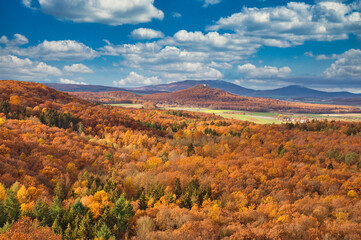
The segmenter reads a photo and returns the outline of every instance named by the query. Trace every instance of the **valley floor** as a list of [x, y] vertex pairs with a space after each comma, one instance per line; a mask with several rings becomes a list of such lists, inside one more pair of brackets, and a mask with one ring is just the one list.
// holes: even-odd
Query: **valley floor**
[[[234, 119], [243, 121], [247, 121], [259, 124], [280, 124], [286, 122], [303, 122], [307, 120], [323, 120], [327, 119], [327, 120], [359, 122], [361, 121], [361, 114], [357, 113], [331, 114], [285, 114], [274, 112], [258, 112], [246, 111], [224, 110], [214, 110], [206, 108], [200, 108], [178, 107], [168, 107], [164, 110], [182, 110], [196, 112], [209, 113], [213, 114], [229, 119]], [[118, 106], [130, 108], [141, 108], [144, 106], [141, 104], [110, 104], [113, 106]]]

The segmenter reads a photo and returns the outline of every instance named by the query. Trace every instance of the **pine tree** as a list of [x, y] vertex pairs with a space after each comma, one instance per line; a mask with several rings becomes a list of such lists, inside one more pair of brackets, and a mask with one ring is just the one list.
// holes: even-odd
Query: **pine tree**
[[12, 225], [11, 223], [7, 222], [1, 227], [0, 228], [0, 234], [1, 234], [7, 231]]
[[160, 184], [157, 183], [152, 185], [151, 186], [148, 193], [149, 197], [153, 198], [155, 202], [159, 200], [163, 195], [164, 197], [164, 186]]
[[181, 206], [186, 208], [190, 209], [192, 208], [192, 204], [191, 195], [190, 196], [189, 192], [186, 192], [183, 196], [183, 198], [181, 202]]
[[58, 181], [54, 190], [55, 197], [61, 202], [65, 199], [66, 196], [65, 191], [64, 184], [60, 181]]
[[69, 240], [73, 239], [72, 236], [72, 231], [71, 226], [72, 225], [68, 224], [63, 236], [65, 239]]
[[57, 217], [54, 222], [52, 226], [52, 230], [57, 234], [62, 234], [62, 229], [60, 223], [59, 218]]
[[79, 235], [79, 231], [78, 226], [75, 226], [72, 231], [71, 234], [71, 239], [76, 240], [80, 239]]
[[12, 222], [16, 222], [18, 219], [20, 215], [20, 204], [15, 196], [16, 195], [14, 191], [9, 190], [8, 192], [8, 196], [5, 202], [5, 207], [4, 205], [6, 216], [7, 214], [7, 221]]
[[50, 212], [52, 219], [56, 219], [58, 215], [62, 214], [63, 212], [63, 211], [60, 201], [57, 197], [55, 197], [52, 204], [49, 209], [50, 211]]
[[86, 212], [86, 208], [84, 206], [81, 202], [80, 199], [77, 199], [73, 205], [73, 209], [76, 215], [82, 215], [84, 216]]
[[72, 206], [69, 206], [66, 210], [63, 217], [63, 221], [66, 225], [66, 223], [74, 225], [73, 224], [74, 220], [75, 222], [76, 215], [74, 210]]
[[112, 234], [110, 230], [104, 222], [103, 224], [99, 230], [98, 231], [97, 230], [96, 237], [100, 239], [100, 238], [104, 238], [102, 239], [107, 240], [112, 237]]
[[116, 185], [114, 189], [110, 191], [109, 196], [109, 200], [113, 202], [115, 202], [121, 195], [121, 193], [117, 187], [116, 188]]
[[89, 218], [89, 214], [86, 214], [84, 218], [81, 221], [79, 225], [78, 232], [78, 237], [81, 239], [92, 239], [92, 237], [91, 237], [93, 234], [91, 227], [91, 219]]
[[5, 210], [5, 207], [3, 201], [0, 200], [0, 229], [6, 222], [7, 218]]
[[180, 179], [178, 178], [176, 178], [175, 181], [174, 193], [178, 199], [182, 194], [182, 191]]
[[43, 225], [51, 226], [52, 225], [52, 221], [50, 211], [48, 206], [46, 202], [42, 202], [39, 198], [36, 202], [34, 207], [33, 208], [32, 212], [35, 218]]
[[88, 225], [87, 227], [88, 222], [85, 216], [81, 222], [80, 222], [78, 230], [78, 235], [80, 239], [90, 239], [86, 236], [89, 234], [87, 234], [88, 230]]
[[193, 153], [194, 155], [195, 149], [194, 151], [194, 147], [192, 143], [191, 143], [188, 145], [187, 154], [188, 157], [192, 155]]
[[78, 130], [79, 134], [83, 133], [83, 124], [80, 122], [78, 125]]
[[169, 156], [167, 151], [163, 151], [160, 156], [161, 160], [162, 158], [163, 163], [167, 162], [169, 160]]
[[135, 215], [134, 214], [132, 206], [125, 198], [123, 194], [116, 202], [111, 212], [115, 217], [117, 221], [117, 226], [119, 231], [124, 232], [125, 232], [128, 226], [128, 222], [131, 217]]
[[7, 115], [10, 111], [10, 105], [8, 101], [2, 101], [0, 105], [0, 112], [1, 112]]
[[138, 202], [139, 209], [144, 210], [147, 208], [148, 204], [146, 197], [144, 193], [143, 192], [139, 198], [139, 204]]

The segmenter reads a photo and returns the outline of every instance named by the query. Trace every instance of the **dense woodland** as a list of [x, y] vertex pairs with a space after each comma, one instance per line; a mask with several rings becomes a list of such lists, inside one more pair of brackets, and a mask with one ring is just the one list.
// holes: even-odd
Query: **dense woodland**
[[148, 109], [137, 109], [105, 106], [87, 102], [39, 84], [11, 81], [0, 81], [0, 239], [226, 239], [361, 239], [361, 123], [326, 121], [314, 121], [300, 124], [262, 125], [225, 119], [215, 115], [191, 112]]
[[141, 96], [136, 94], [123, 91], [105, 92], [99, 92], [95, 93], [89, 92], [76, 92], [71, 94], [82, 99], [105, 104], [118, 103], [142, 103], [147, 106], [159, 107], [176, 106], [199, 107], [203, 108], [220, 109], [237, 110], [263, 112], [273, 112], [271, 111], [286, 113], [361, 113], [361, 109], [356, 107], [336, 105], [316, 104], [283, 101], [269, 98], [247, 97], [232, 94], [216, 88], [211, 88], [206, 85], [199, 85], [191, 88], [170, 93], [160, 93], [143, 95]]
[[142, 96], [138, 95], [134, 93], [123, 91], [109, 91], [105, 92], [70, 92], [68, 93], [77, 97], [88, 101], [101, 103], [104, 104], [113, 104], [128, 103], [132, 103], [141, 102]]

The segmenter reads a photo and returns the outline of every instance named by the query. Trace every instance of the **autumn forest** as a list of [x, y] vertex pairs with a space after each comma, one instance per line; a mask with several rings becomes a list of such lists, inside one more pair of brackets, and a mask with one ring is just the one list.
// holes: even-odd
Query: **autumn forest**
[[[69, 239], [135, 239], [297, 239], [361, 239], [361, 122], [321, 121], [262, 125], [225, 118], [211, 114], [186, 111], [162, 110], [151, 107], [141, 109], [117, 107], [88, 101], [98, 96], [80, 96], [57, 91], [38, 83], [11, 81], [0, 81], [0, 240], [15, 239]], [[210, 97], [205, 104], [199, 93], [217, 91], [204, 87], [197, 87], [187, 94], [189, 102], [220, 108], [231, 106], [233, 102], [238, 101], [237, 110], [246, 107], [262, 111], [265, 103], [276, 109], [318, 112], [322, 105], [288, 103], [283, 101], [246, 98], [220, 92], [224, 101], [217, 105]], [[169, 105], [181, 101], [176, 92], [170, 97], [166, 94], [157, 94], [141, 97], [128, 93], [120, 97], [124, 99], [147, 101], [156, 105], [167, 99]], [[334, 112], [348, 112], [354, 109], [345, 107], [328, 105], [325, 109]]]

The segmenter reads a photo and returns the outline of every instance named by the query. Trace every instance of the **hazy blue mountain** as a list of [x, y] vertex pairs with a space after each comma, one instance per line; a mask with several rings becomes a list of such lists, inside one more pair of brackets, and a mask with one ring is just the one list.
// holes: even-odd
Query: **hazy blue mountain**
[[154, 85], [132, 88], [133, 90], [150, 91], [157, 91], [172, 92], [186, 89], [197, 85], [204, 84], [205, 84], [212, 88], [217, 88], [225, 91], [231, 93], [239, 95], [247, 95], [245, 96], [252, 95], [252, 93], [256, 91], [251, 89], [250, 89], [239, 86], [230, 82], [219, 80], [187, 80], [183, 81], [166, 84]]
[[359, 94], [355, 94], [348, 92], [328, 92], [316, 90], [301, 86], [296, 85], [292, 85], [290, 86], [284, 87], [276, 89], [270, 90], [266, 90], [258, 91], [253, 94], [255, 96], [269, 97], [292, 98], [336, 98], [340, 97], [344, 98], [353, 97], [360, 97], [361, 95]]
[[316, 90], [301, 86], [293, 85], [271, 90], [256, 90], [245, 88], [227, 81], [217, 80], [187, 80], [166, 84], [152, 85], [133, 88], [125, 89], [127, 88], [122, 88], [93, 85], [84, 85], [70, 84], [48, 83], [46, 85], [60, 91], [73, 92], [96, 92], [119, 91], [126, 91], [141, 94], [149, 94], [167, 92], [173, 92], [190, 88], [197, 85], [204, 84], [212, 88], [217, 88], [227, 92], [243, 96], [261, 97], [265, 97], [281, 99], [330, 99], [339, 98], [344, 100], [350, 98], [354, 99], [361, 98], [361, 94], [355, 94], [348, 92], [328, 92]]

